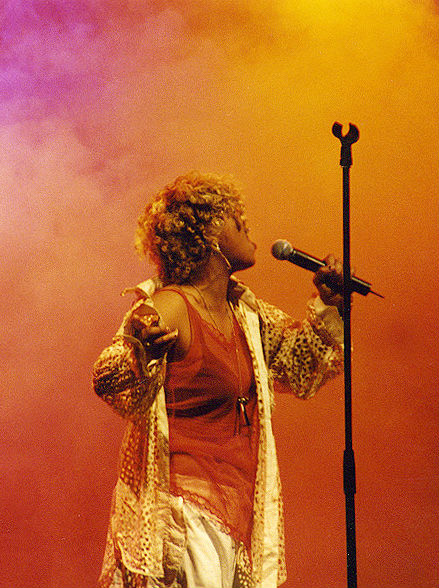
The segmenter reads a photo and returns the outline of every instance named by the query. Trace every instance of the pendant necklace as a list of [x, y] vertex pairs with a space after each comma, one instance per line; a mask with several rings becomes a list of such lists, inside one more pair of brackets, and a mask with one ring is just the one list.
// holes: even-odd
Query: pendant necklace
[[[246, 409], [249, 400], [248, 397], [244, 396], [242, 390], [242, 380], [241, 367], [239, 357], [237, 340], [233, 320], [228, 313], [227, 313], [231, 326], [231, 332], [234, 344], [237, 370], [238, 372], [238, 395], [236, 403], [237, 413], [237, 426], [235, 425], [235, 434], [240, 431], [241, 420], [243, 420], [246, 427], [251, 425]], [[222, 333], [218, 326], [218, 325], [213, 316], [200, 289], [195, 284], [189, 283], [196, 290], [200, 297], [204, 307], [216, 328], [218, 332]], [[233, 308], [232, 310], [229, 300], [228, 302], [228, 308], [233, 315]]]

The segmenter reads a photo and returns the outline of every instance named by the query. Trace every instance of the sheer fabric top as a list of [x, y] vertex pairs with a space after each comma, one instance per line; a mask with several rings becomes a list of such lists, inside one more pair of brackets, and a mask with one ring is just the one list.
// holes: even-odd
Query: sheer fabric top
[[182, 360], [168, 364], [165, 384], [166, 400], [169, 423], [170, 465], [170, 489], [172, 493], [192, 502], [214, 516], [237, 541], [242, 541], [250, 551], [255, 476], [256, 472], [259, 433], [256, 390], [252, 362], [245, 337], [234, 315], [232, 335], [229, 340], [213, 326], [202, 318], [181, 290], [171, 288], [185, 299], [191, 327], [191, 342], [190, 349]]

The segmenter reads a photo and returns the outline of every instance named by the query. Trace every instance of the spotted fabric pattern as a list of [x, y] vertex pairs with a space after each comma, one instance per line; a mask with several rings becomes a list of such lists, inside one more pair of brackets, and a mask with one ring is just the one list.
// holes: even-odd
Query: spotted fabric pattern
[[[184, 554], [186, 537], [183, 515], [180, 504], [169, 492], [169, 434], [163, 384], [166, 372], [166, 357], [146, 363], [145, 352], [139, 341], [125, 335], [125, 325], [135, 308], [144, 303], [153, 304], [146, 291], [143, 295], [137, 288], [139, 299], [125, 316], [121, 327], [110, 345], [100, 355], [93, 368], [93, 383], [96, 393], [128, 422], [121, 449], [118, 480], [114, 491], [103, 566], [98, 585], [102, 588], [144, 588], [151, 586], [167, 588], [182, 588], [183, 584], [179, 574], [180, 563]], [[252, 356], [258, 395], [262, 394], [261, 382], [267, 372], [271, 407], [274, 403], [273, 382], [275, 378], [288, 382], [293, 393], [300, 399], [310, 398], [326, 380], [340, 373], [343, 368], [343, 349], [330, 335], [324, 323], [317, 315], [312, 300], [308, 306], [306, 319], [302, 322], [295, 321], [282, 311], [263, 301], [256, 299], [250, 291], [241, 285], [241, 306], [246, 300], [259, 315], [258, 332], [251, 331], [245, 323], [244, 315], [235, 303], [235, 313], [249, 342], [252, 338], [260, 338], [266, 365], [262, 368], [254, 355]], [[267, 432], [263, 424], [262, 401], [257, 400], [261, 420], [254, 504], [254, 525], [251, 554], [241, 544], [237, 547], [237, 574], [241, 588], [263, 588], [261, 572], [263, 560], [265, 477], [267, 466], [266, 444]], [[286, 580], [282, 498], [279, 490], [278, 538], [279, 542], [278, 586]], [[277, 483], [280, 490], [280, 481], [277, 474]]]
[[298, 398], [307, 399], [313, 396], [326, 380], [339, 374], [343, 369], [343, 351], [341, 346], [335, 342], [328, 332], [323, 321], [316, 314], [312, 298], [307, 305], [307, 318], [302, 322], [295, 321], [281, 310], [263, 301], [258, 301], [262, 341], [264, 347], [266, 362], [272, 378], [288, 382], [292, 391]]

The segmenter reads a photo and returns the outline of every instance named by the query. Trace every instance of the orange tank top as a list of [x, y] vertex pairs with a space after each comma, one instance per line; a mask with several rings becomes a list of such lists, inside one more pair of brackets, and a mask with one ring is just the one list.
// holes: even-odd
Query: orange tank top
[[191, 327], [191, 342], [190, 349], [182, 360], [168, 364], [165, 385], [167, 408], [169, 424], [170, 464], [170, 489], [172, 494], [181, 496], [206, 510], [223, 524], [232, 536], [245, 544], [250, 552], [255, 476], [256, 472], [259, 432], [256, 389], [251, 358], [245, 337], [235, 317], [233, 317], [233, 332], [230, 340], [204, 319], [190, 303], [181, 290], [172, 289], [182, 296], [186, 303]]

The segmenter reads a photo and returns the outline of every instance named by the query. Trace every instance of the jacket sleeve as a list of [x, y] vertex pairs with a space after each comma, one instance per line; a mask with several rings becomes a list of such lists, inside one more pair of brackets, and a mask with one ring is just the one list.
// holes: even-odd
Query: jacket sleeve
[[343, 324], [335, 307], [327, 307], [318, 297], [313, 299], [308, 303], [306, 319], [302, 322], [295, 321], [285, 313], [277, 308], [265, 302], [258, 300], [261, 335], [267, 365], [271, 376], [290, 384], [291, 391], [298, 397], [304, 399], [311, 398], [325, 382], [343, 371]]
[[125, 316], [122, 325], [113, 340], [111, 345], [104, 349], [95, 363], [93, 369], [93, 386], [96, 394], [109, 404], [113, 409], [123, 417], [134, 421], [140, 419], [147, 413], [164, 381], [165, 369], [165, 359], [147, 361], [145, 351], [141, 342], [125, 333], [125, 326], [133, 311], [146, 301], [140, 299]]

